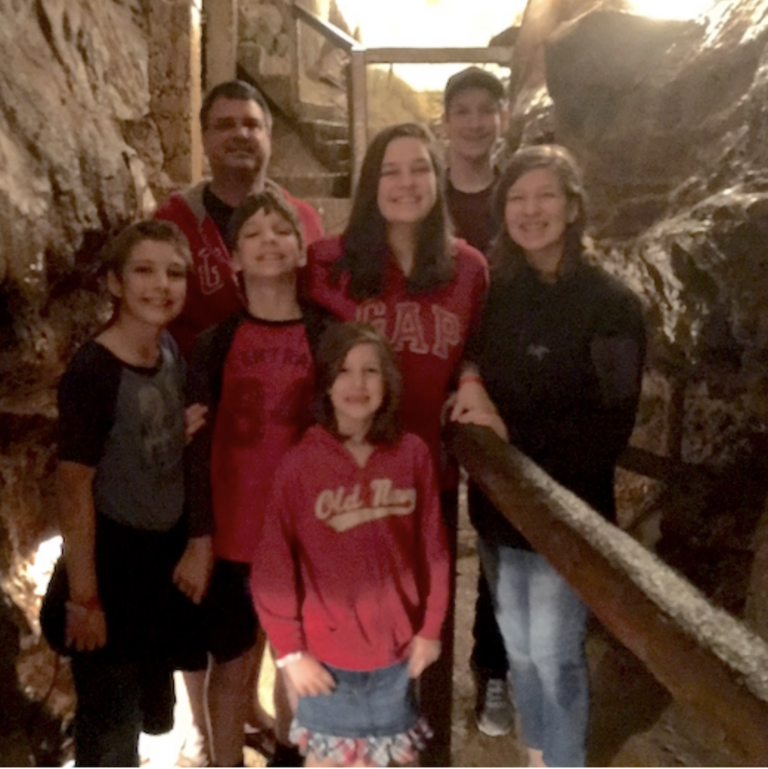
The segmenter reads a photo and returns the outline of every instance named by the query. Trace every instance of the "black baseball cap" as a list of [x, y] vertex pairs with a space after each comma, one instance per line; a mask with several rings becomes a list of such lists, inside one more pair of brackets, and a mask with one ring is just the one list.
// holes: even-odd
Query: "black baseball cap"
[[471, 88], [480, 88], [490, 92], [495, 99], [502, 101], [505, 97], [505, 89], [500, 79], [488, 71], [475, 66], [471, 66], [453, 75], [448, 79], [444, 92], [444, 107], [448, 108], [449, 103], [458, 92]]

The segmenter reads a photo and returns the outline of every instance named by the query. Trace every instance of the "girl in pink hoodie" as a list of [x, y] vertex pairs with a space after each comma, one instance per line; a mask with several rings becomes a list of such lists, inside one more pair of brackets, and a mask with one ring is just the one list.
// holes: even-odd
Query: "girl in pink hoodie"
[[306, 766], [373, 766], [412, 762], [430, 733], [419, 713], [414, 684], [424, 670], [440, 656], [440, 631], [448, 605], [449, 561], [433, 464], [426, 444], [415, 435], [401, 432], [399, 421], [400, 375], [389, 343], [369, 324], [349, 324], [332, 327], [321, 341], [317, 362], [318, 422], [286, 456], [275, 476], [269, 518], [264, 524], [252, 573], [252, 588], [258, 614], [276, 651], [278, 661], [299, 698], [291, 736], [306, 755]]

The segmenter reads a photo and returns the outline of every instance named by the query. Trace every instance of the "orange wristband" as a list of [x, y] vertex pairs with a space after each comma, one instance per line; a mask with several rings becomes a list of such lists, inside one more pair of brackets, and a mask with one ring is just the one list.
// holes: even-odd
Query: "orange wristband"
[[465, 383], [473, 382], [478, 384], [483, 385], [483, 381], [481, 377], [476, 374], [469, 373], [461, 376], [459, 380], [458, 387], [461, 388]]

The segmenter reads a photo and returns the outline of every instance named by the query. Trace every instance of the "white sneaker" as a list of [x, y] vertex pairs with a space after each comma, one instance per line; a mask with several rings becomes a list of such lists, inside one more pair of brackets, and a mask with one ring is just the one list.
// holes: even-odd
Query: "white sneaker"
[[491, 678], [484, 682], [479, 681], [476, 711], [476, 720], [478, 728], [482, 733], [492, 737], [505, 735], [510, 732], [514, 723], [514, 706], [511, 699], [509, 686], [505, 679]]

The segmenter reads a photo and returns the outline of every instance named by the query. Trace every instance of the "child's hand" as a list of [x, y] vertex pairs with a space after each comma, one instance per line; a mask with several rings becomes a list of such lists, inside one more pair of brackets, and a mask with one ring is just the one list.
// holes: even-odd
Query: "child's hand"
[[424, 670], [436, 661], [439, 657], [441, 653], [441, 641], [426, 639], [417, 635], [412, 640], [410, 645], [409, 664], [409, 676], [415, 679], [421, 676]]
[[283, 671], [299, 697], [312, 696], [331, 693], [336, 686], [333, 678], [326, 668], [315, 658], [311, 655], [304, 653], [297, 659], [284, 666]]
[[173, 580], [178, 589], [192, 601], [197, 604], [201, 602], [207, 591], [213, 565], [213, 556], [212, 545], [210, 536], [191, 537], [186, 548], [175, 568], [173, 574]]
[[186, 443], [190, 442], [199, 429], [203, 427], [205, 423], [205, 418], [208, 411], [208, 407], [196, 402], [185, 409], [185, 435]]
[[66, 632], [65, 643], [78, 651], [93, 651], [106, 645], [107, 633], [104, 611], [99, 607], [87, 607], [67, 601], [66, 606]]

